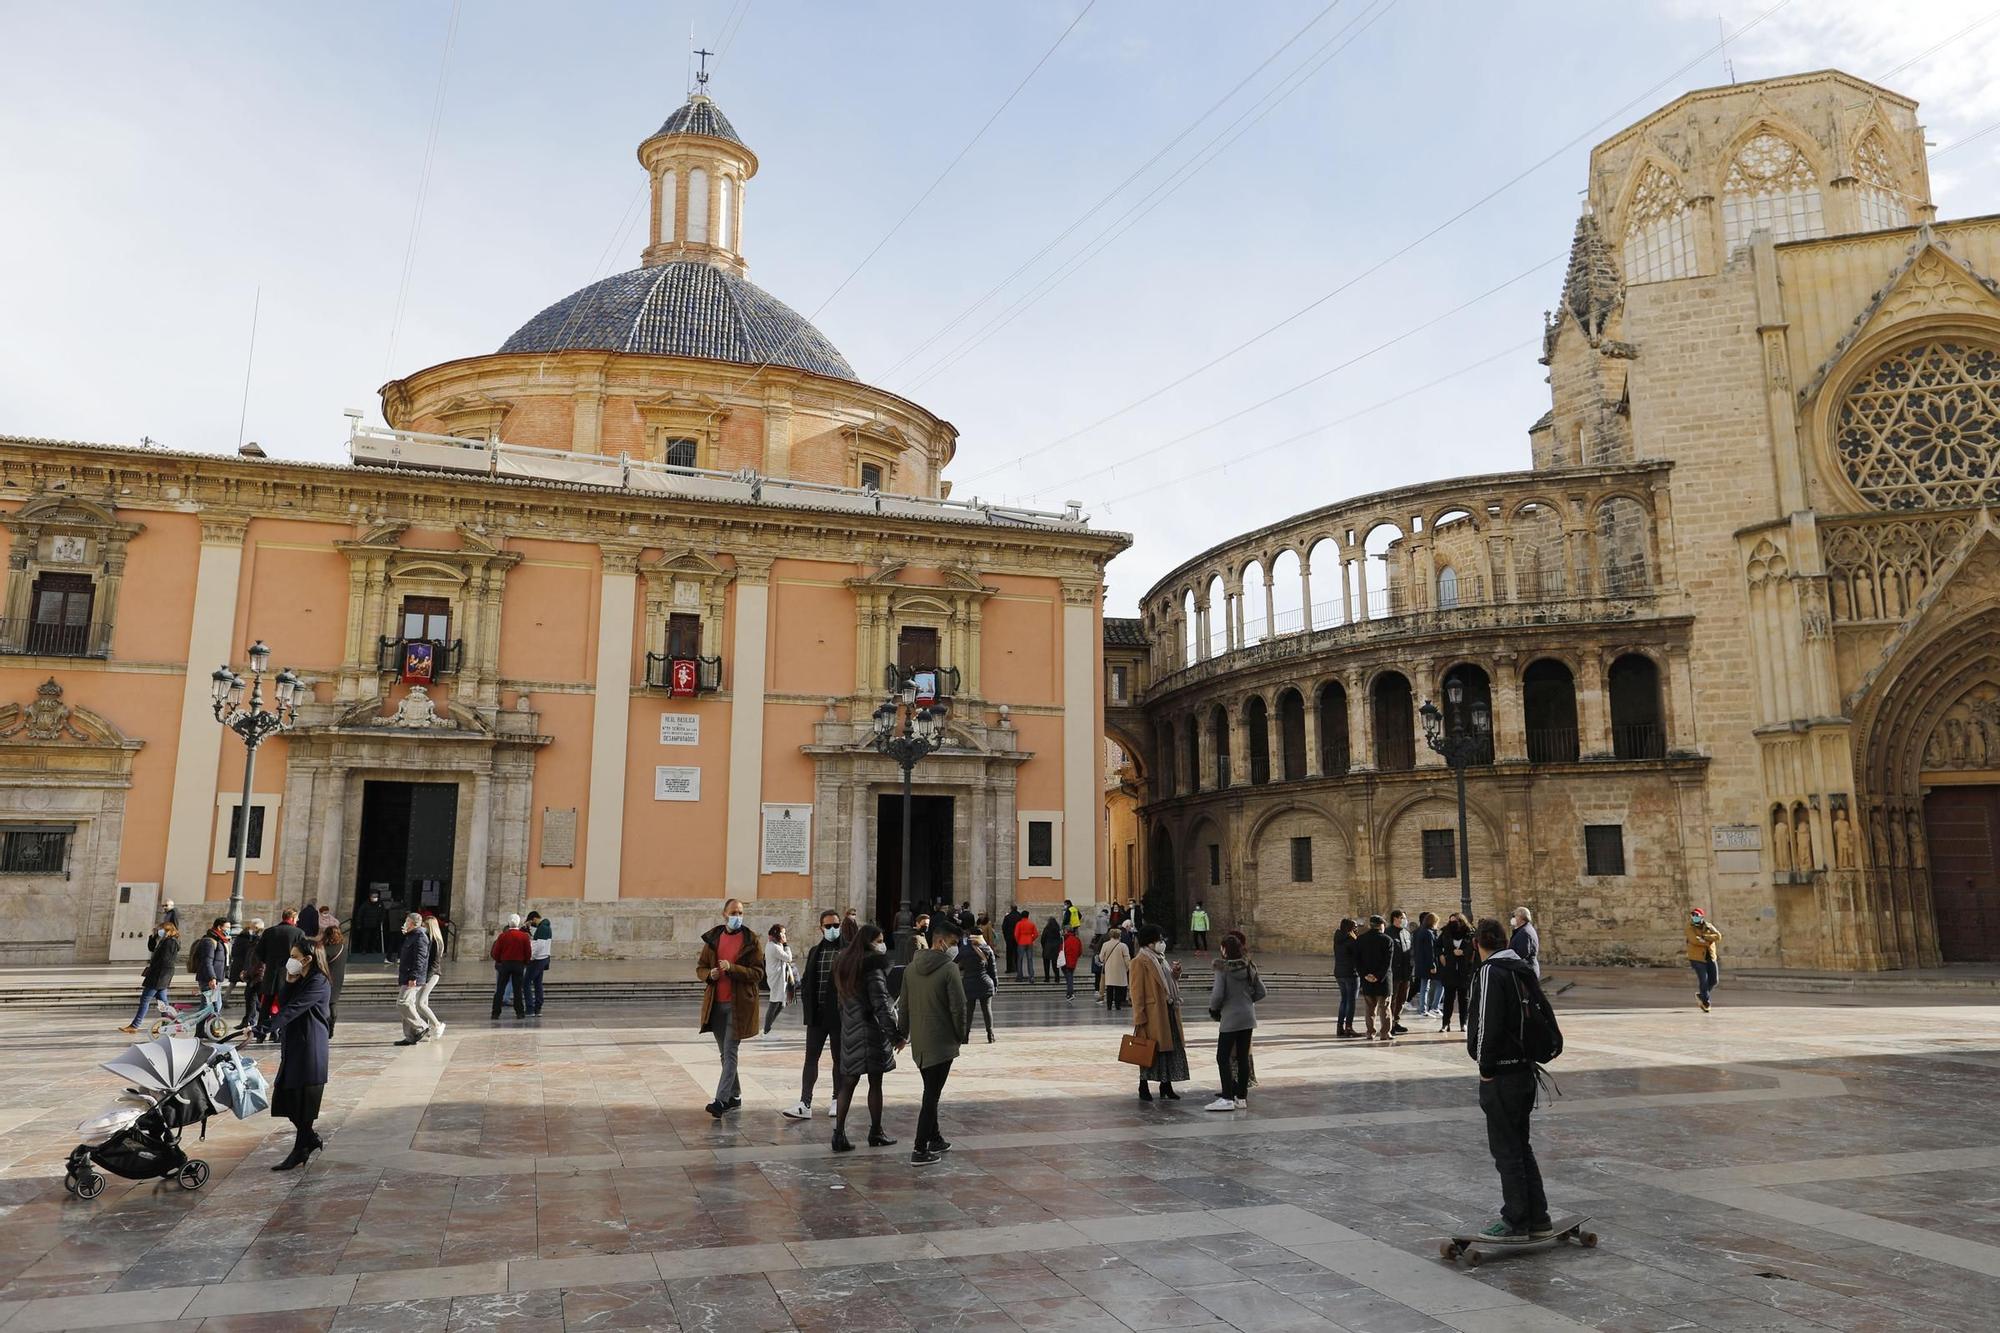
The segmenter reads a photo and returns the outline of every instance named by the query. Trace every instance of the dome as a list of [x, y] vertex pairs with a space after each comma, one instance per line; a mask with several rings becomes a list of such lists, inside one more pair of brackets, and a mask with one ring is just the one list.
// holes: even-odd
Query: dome
[[737, 273], [705, 262], [684, 260], [632, 270], [587, 286], [543, 310], [504, 342], [500, 353], [584, 350], [699, 358], [756, 366], [771, 363], [844, 380], [858, 379], [851, 366], [823, 334], [797, 312]]
[[724, 140], [747, 147], [726, 117], [706, 95], [696, 93], [685, 104], [671, 113], [655, 136], [683, 134], [703, 135]]

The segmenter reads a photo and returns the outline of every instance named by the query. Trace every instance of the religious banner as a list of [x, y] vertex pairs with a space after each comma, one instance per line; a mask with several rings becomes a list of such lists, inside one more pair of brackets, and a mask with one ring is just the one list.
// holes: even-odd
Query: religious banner
[[910, 680], [916, 692], [916, 702], [919, 707], [927, 707], [935, 703], [937, 698], [937, 675], [934, 670], [920, 669], [911, 674]]
[[697, 664], [693, 659], [677, 658], [670, 662], [670, 697], [693, 697], [697, 694], [698, 673]]
[[431, 642], [423, 640], [410, 640], [404, 644], [402, 681], [407, 684], [430, 684], [434, 680], [435, 662], [435, 647]]

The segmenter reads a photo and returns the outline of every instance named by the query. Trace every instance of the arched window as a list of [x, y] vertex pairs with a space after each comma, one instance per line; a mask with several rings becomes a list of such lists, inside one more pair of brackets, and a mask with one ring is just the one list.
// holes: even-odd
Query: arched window
[[1861, 229], [1870, 231], [1908, 226], [1909, 216], [1904, 196], [1879, 133], [1871, 130], [1856, 147], [1853, 166], [1859, 185], [1857, 189]]
[[1210, 716], [1210, 744], [1214, 765], [1214, 785], [1217, 790], [1227, 789], [1230, 785], [1230, 726], [1227, 712], [1220, 704], [1212, 709]]
[[1199, 659], [1199, 623], [1193, 594], [1190, 589], [1182, 594], [1181, 634], [1180, 634], [1184, 666], [1193, 666]]
[[1207, 592], [1208, 657], [1221, 657], [1227, 652], [1232, 630], [1230, 622], [1233, 608], [1220, 575], [1215, 575], [1210, 581]]
[[[1452, 668], [1444, 677], [1444, 727], [1448, 733], [1462, 732], [1469, 736], [1478, 734], [1473, 720], [1476, 712], [1482, 711], [1489, 720], [1489, 728], [1483, 743], [1474, 748], [1467, 762], [1476, 765], [1491, 765], [1494, 751], [1490, 729], [1492, 712], [1490, 678], [1481, 667], [1463, 662]], [[1455, 692], [1458, 696], [1458, 703], [1451, 701]]]
[[1253, 695], [1248, 700], [1245, 707], [1246, 741], [1248, 748], [1249, 777], [1252, 785], [1266, 785], [1270, 782], [1269, 733], [1267, 707], [1262, 697]]
[[734, 194], [735, 182], [729, 176], [724, 176], [719, 179], [719, 211], [717, 243], [726, 247], [730, 244], [734, 223]]
[[688, 184], [686, 238], [689, 243], [706, 243], [709, 239], [708, 207], [710, 182], [708, 174], [704, 169], [696, 168], [689, 171]]
[[1450, 565], [1438, 570], [1437, 605], [1439, 609], [1454, 609], [1458, 603], [1458, 577], [1456, 571]]
[[1597, 552], [1601, 567], [1602, 589], [1606, 594], [1619, 595], [1640, 592], [1649, 586], [1647, 565], [1648, 515], [1643, 505], [1630, 497], [1614, 496], [1601, 503], [1595, 513]]
[[1579, 756], [1576, 697], [1573, 673], [1566, 664], [1553, 659], [1540, 659], [1530, 664], [1523, 673], [1523, 704], [1527, 756], [1531, 763], [1575, 762]]
[[1317, 702], [1321, 771], [1328, 776], [1338, 776], [1346, 773], [1350, 763], [1350, 743], [1346, 691], [1339, 681], [1328, 681], [1319, 688]]
[[1620, 656], [1609, 666], [1608, 678], [1614, 756], [1619, 759], [1660, 759], [1666, 754], [1657, 664], [1644, 655], [1634, 653]]
[[1165, 799], [1176, 795], [1179, 773], [1177, 766], [1173, 731], [1171, 725], [1162, 727], [1158, 740], [1158, 761], [1155, 772], [1155, 793], [1158, 798]]
[[1625, 277], [1629, 285], [1692, 276], [1696, 270], [1696, 251], [1683, 190], [1677, 181], [1655, 163], [1648, 163], [1642, 170], [1627, 207], [1624, 252]]
[[[1835, 426], [1836, 447], [1845, 474], [1872, 506], [1887, 509], [1952, 508], [1990, 504], [2000, 491], [2000, 349], [1956, 339], [1928, 339], [1889, 353], [1846, 391]], [[1945, 264], [1933, 255], [1918, 263]]]
[[1753, 231], [1771, 230], [1777, 242], [1825, 236], [1821, 191], [1814, 170], [1803, 153], [1786, 138], [1766, 131], [1751, 138], [1732, 159], [1723, 188], [1723, 214], [1726, 251], [1731, 253], [1748, 242]]
[[1377, 768], [1384, 771], [1403, 771], [1414, 768], [1414, 723], [1410, 685], [1406, 678], [1397, 672], [1385, 672], [1373, 682], [1370, 697]]
[[661, 214], [659, 221], [661, 234], [669, 241], [679, 241], [680, 233], [676, 214], [677, 200], [677, 173], [670, 168], [662, 172], [658, 197]]
[[1198, 793], [1202, 790], [1200, 742], [1200, 721], [1196, 715], [1190, 714], [1185, 721], [1185, 734], [1189, 783], [1188, 789], [1190, 793]]
[[1303, 699], [1298, 690], [1288, 688], [1279, 695], [1277, 703], [1283, 780], [1290, 781], [1303, 779], [1306, 774], [1306, 741]]

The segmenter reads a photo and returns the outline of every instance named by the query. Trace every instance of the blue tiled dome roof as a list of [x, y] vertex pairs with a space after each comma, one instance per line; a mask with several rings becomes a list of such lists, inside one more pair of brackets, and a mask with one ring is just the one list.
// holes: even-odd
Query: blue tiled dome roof
[[726, 140], [740, 145], [744, 142], [724, 115], [707, 97], [697, 94], [681, 107], [670, 114], [656, 135], [679, 134], [697, 134]]
[[502, 353], [589, 350], [701, 358], [757, 366], [768, 362], [845, 380], [858, 379], [851, 366], [823, 334], [793, 309], [736, 273], [705, 262], [684, 260], [625, 272], [583, 288], [542, 311], [513, 334], [499, 349]]

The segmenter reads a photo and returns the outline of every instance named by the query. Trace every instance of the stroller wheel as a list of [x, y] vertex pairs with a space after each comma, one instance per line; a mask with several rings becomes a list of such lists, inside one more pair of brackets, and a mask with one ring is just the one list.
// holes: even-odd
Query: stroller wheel
[[209, 1164], [205, 1160], [194, 1159], [185, 1163], [178, 1174], [178, 1183], [183, 1189], [191, 1191], [200, 1189], [206, 1182], [210, 1174]]
[[75, 1186], [75, 1192], [79, 1197], [87, 1200], [96, 1198], [103, 1192], [107, 1179], [101, 1174], [92, 1173], [79, 1179]]
[[66, 1173], [63, 1181], [66, 1191], [72, 1195], [77, 1194], [77, 1181], [74, 1174]]
[[228, 1036], [231, 1030], [227, 1021], [218, 1015], [207, 1019], [204, 1025], [204, 1033], [211, 1041], [220, 1042]]

